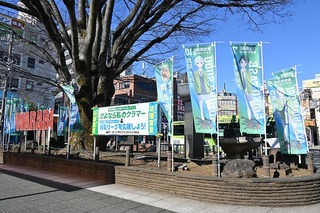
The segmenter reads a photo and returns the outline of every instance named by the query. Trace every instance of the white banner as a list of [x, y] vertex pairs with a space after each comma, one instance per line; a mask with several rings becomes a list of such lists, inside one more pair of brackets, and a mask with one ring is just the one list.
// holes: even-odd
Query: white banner
[[116, 106], [107, 107], [93, 108], [93, 115], [92, 134], [95, 135], [156, 135], [158, 132], [158, 102], [151, 102], [149, 103], [145, 103], [135, 104]]

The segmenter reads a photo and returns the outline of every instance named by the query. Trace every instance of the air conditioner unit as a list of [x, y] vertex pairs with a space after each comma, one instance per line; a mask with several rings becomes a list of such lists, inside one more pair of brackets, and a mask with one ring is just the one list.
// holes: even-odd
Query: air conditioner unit
[[16, 87], [11, 87], [11, 89], [10, 87], [11, 91], [17, 91], [19, 89]]

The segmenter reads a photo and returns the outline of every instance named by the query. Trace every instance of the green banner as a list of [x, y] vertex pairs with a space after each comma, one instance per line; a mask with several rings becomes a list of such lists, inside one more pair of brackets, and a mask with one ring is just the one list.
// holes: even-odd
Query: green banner
[[299, 96], [297, 85], [296, 73], [295, 69], [289, 69], [274, 74], [275, 78], [267, 81], [268, 88], [273, 111], [273, 113], [276, 124], [278, 136], [278, 140], [280, 145], [280, 150], [282, 154], [307, 154], [308, 148], [306, 137], [303, 117], [301, 113], [301, 109], [299, 100]]
[[238, 113], [240, 117], [240, 131], [249, 134], [265, 134], [265, 108], [263, 92], [263, 88], [261, 62], [260, 53], [261, 55], [261, 48], [260, 44], [253, 44], [251, 45], [244, 43], [240, 44], [231, 44], [231, 47], [234, 58], [234, 70], [237, 87], [236, 88], [238, 104]]
[[160, 106], [166, 117], [168, 122], [168, 129], [169, 135], [171, 132], [171, 125], [173, 114], [172, 110], [173, 84], [173, 64], [172, 60], [168, 60], [166, 61], [161, 63], [155, 66], [155, 74], [157, 86], [157, 93], [158, 101], [160, 104]]
[[216, 92], [217, 79], [215, 57], [215, 46], [212, 42], [212, 44], [201, 44], [191, 45], [184, 48], [187, 68], [188, 82], [190, 94], [195, 130], [198, 133], [207, 133], [212, 134], [217, 132], [216, 121], [217, 123], [217, 90]]

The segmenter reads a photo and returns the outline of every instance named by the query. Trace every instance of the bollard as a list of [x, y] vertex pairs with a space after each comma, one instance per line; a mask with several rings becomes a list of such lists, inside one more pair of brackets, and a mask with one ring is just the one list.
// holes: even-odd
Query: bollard
[[95, 161], [99, 161], [99, 147], [96, 147], [95, 154]]
[[33, 141], [31, 145], [31, 154], [34, 154], [35, 149], [34, 144], [36, 142]]
[[307, 156], [308, 170], [308, 171], [311, 175], [314, 174], [314, 166], [313, 157], [313, 153], [308, 153]]
[[216, 177], [218, 176], [218, 158], [217, 154], [213, 154], [212, 163], [213, 170], [212, 173], [213, 176]]
[[172, 171], [172, 167], [173, 166], [172, 162], [173, 164], [172, 159], [172, 149], [169, 148], [168, 152], [167, 150], [167, 171]]
[[131, 147], [130, 146], [126, 146], [126, 157], [125, 166], [130, 166], [130, 149]]
[[263, 177], [270, 178], [270, 167], [269, 156], [267, 155], [263, 155], [265, 156], [262, 156], [263, 165], [263, 169], [264, 173]]
[[51, 146], [49, 144], [48, 151], [48, 156], [51, 156]]

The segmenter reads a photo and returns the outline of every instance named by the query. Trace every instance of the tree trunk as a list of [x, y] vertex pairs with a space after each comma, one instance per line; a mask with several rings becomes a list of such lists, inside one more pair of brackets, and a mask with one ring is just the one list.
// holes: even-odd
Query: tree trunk
[[75, 132], [71, 134], [70, 145], [71, 143], [71, 149], [76, 150], [93, 150], [93, 137], [91, 136], [92, 130], [92, 115], [93, 97], [91, 88], [91, 78], [87, 76], [83, 75], [82, 75], [76, 79], [79, 81], [77, 81], [79, 89], [78, 91], [75, 91], [76, 96], [76, 100], [80, 115], [80, 120], [83, 127], [83, 131], [81, 132]]
[[96, 99], [97, 106], [110, 106], [112, 99], [113, 96], [115, 92], [115, 90], [113, 82], [113, 77], [111, 76], [106, 77], [104, 76], [100, 76], [99, 79], [97, 87], [97, 101]]

